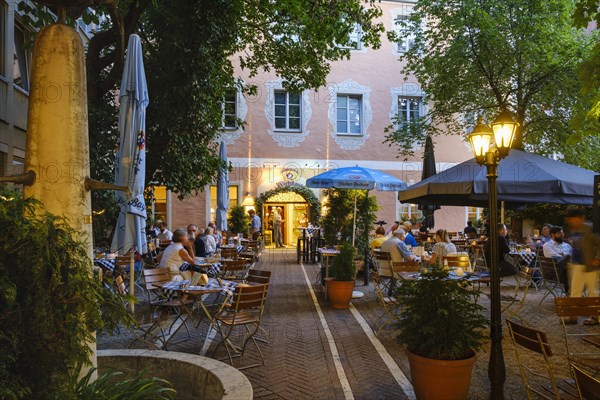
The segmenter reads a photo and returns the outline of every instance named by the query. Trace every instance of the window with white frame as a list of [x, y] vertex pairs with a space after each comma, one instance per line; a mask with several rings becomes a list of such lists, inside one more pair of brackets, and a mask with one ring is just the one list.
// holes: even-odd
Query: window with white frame
[[229, 129], [237, 129], [237, 91], [233, 90], [227, 90], [224, 100], [221, 105], [222, 111], [222, 128]]
[[355, 23], [353, 28], [349, 35], [349, 44], [341, 47], [346, 48], [348, 48], [356, 50], [361, 50], [362, 48], [362, 42], [361, 42], [363, 31], [362, 33], [362, 28], [360, 24], [356, 23]]
[[276, 90], [274, 93], [274, 113], [275, 129], [285, 131], [301, 131], [301, 96], [299, 92], [293, 92], [282, 90]]
[[398, 96], [398, 102], [397, 106], [398, 114], [398, 118], [400, 122], [413, 122], [417, 120], [422, 116], [422, 105], [423, 99], [420, 97]]
[[399, 217], [401, 221], [408, 220], [417, 220], [422, 219], [423, 215], [422, 211], [418, 209], [418, 205], [413, 204], [401, 203], [399, 209]]
[[27, 91], [29, 90], [29, 67], [28, 52], [25, 46], [28, 33], [25, 29], [19, 22], [15, 21], [14, 36], [13, 70], [13, 78], [14, 84]]
[[409, 20], [410, 14], [397, 14], [394, 19], [394, 24], [396, 28], [396, 32], [400, 38], [396, 44], [396, 51], [399, 53], [404, 53], [408, 51], [414, 47], [415, 41], [415, 35], [412, 33], [401, 32], [401, 24]]
[[339, 134], [358, 135], [362, 135], [362, 95], [337, 94], [337, 105], [336, 132]]

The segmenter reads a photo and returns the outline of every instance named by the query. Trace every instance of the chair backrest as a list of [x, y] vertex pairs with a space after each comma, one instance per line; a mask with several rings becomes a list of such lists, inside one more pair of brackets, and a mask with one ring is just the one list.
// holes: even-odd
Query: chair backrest
[[170, 281], [170, 276], [168, 268], [155, 268], [151, 269], [143, 269], [144, 276], [144, 280], [146, 284], [146, 290], [155, 290], [159, 289], [153, 285], [156, 283]]
[[238, 254], [237, 249], [233, 248], [222, 248], [221, 251], [221, 258], [224, 259], [236, 259], [238, 258]]
[[571, 367], [576, 383], [580, 398], [583, 399], [600, 399], [600, 380], [590, 375], [575, 365], [571, 365]]
[[526, 327], [515, 322], [507, 319], [507, 322], [511, 336], [515, 345], [519, 345], [531, 351], [550, 357], [553, 355], [552, 350], [548, 342], [547, 335], [542, 331], [532, 328]]
[[391, 263], [391, 253], [378, 250], [380, 251], [374, 251], [375, 259], [377, 264], [377, 268], [380, 276], [392, 276]]
[[540, 256], [538, 259], [538, 264], [543, 277], [546, 281], [559, 282], [558, 272], [556, 267], [555, 260], [551, 258]]
[[172, 242], [171, 240], [161, 240], [159, 244], [159, 247], [161, 251], [164, 251], [165, 248], [169, 246]]
[[222, 260], [221, 263], [221, 270], [224, 271], [230, 271], [243, 270], [245, 269], [247, 264], [248, 264], [248, 260], [243, 259], [240, 259], [236, 260]]
[[420, 267], [418, 262], [416, 261], [405, 261], [397, 262], [399, 261], [394, 261], [392, 262], [391, 263], [392, 271], [397, 274], [403, 272], [411, 272], [420, 271]]
[[249, 282], [264, 284], [266, 284], [270, 283], [271, 271], [259, 270], [251, 269], [246, 279]]
[[258, 284], [260, 285], [244, 286], [236, 286], [233, 298], [233, 308], [234, 312], [251, 309], [260, 309], [262, 312], [269, 284]]
[[600, 297], [555, 297], [555, 302], [557, 315], [561, 317], [591, 316], [600, 317]]
[[445, 256], [442, 258], [442, 262], [447, 261], [447, 265], [450, 267], [459, 267], [463, 268], [468, 271], [469, 269], [470, 271], [470, 260], [468, 254], [464, 254], [466, 255], [449, 255]]

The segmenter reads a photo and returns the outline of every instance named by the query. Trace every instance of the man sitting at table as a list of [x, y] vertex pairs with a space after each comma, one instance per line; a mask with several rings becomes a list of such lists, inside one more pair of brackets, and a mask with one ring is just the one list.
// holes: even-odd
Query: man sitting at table
[[[508, 232], [506, 226], [500, 222], [497, 226], [498, 232], [497, 261], [497, 263], [501, 277], [514, 275], [518, 272], [515, 266], [511, 263], [505, 260], [506, 254], [510, 253], [510, 248], [507, 241], [506, 236]], [[491, 240], [486, 240], [484, 247], [484, 252], [487, 263], [487, 265], [491, 265]]]
[[554, 259], [558, 272], [559, 281], [564, 285], [566, 294], [569, 288], [567, 274], [567, 265], [572, 253], [572, 248], [568, 243], [564, 242], [564, 234], [562, 226], [553, 226], [550, 230], [551, 240], [547, 241], [543, 246], [544, 257], [550, 258]]
[[388, 239], [383, 242], [380, 249], [382, 252], [386, 252], [390, 253], [392, 262], [407, 261], [411, 261], [416, 259], [416, 256], [411, 253], [408, 249], [406, 245], [403, 241], [406, 235], [404, 229], [400, 228], [393, 232], [392, 237]]
[[166, 249], [157, 256], [160, 268], [168, 268], [171, 280], [177, 280], [175, 281], [183, 280], [183, 277], [180, 273], [180, 267], [184, 262], [188, 262], [189, 264], [194, 265], [195, 261], [184, 247], [190, 244], [186, 230], [180, 229], [176, 229], [174, 233], [173, 232], [172, 242]]
[[418, 245], [415, 239], [411, 233], [412, 225], [409, 221], [404, 221], [402, 227], [404, 229], [405, 233], [404, 243], [408, 246], [417, 247]]

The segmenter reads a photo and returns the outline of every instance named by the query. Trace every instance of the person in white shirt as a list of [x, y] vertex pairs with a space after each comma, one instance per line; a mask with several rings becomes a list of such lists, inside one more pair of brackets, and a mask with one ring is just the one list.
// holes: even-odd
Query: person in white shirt
[[563, 241], [564, 234], [562, 226], [553, 226], [549, 232], [552, 239], [543, 244], [543, 251], [544, 257], [555, 259], [555, 263], [558, 270], [558, 275], [560, 282], [564, 285], [566, 293], [569, 293], [569, 282], [567, 274], [567, 265], [571, 255], [572, 255], [572, 247]]
[[157, 236], [158, 239], [162, 241], [167, 240], [173, 240], [173, 234], [168, 228], [166, 223], [162, 221], [160, 221], [158, 227], [160, 231]]
[[182, 229], [176, 229], [172, 236], [172, 243], [162, 252], [157, 257], [160, 268], [167, 268], [169, 272], [171, 279], [176, 281], [183, 280], [183, 277], [180, 273], [180, 267], [185, 261], [192, 265], [194, 264], [194, 260], [185, 248], [185, 247], [189, 245], [189, 239], [186, 231]]
[[215, 253], [217, 245], [215, 239], [213, 235], [213, 228], [209, 227], [207, 227], [204, 231], [203, 236], [202, 234], [201, 238], [205, 243], [206, 256], [211, 256]]

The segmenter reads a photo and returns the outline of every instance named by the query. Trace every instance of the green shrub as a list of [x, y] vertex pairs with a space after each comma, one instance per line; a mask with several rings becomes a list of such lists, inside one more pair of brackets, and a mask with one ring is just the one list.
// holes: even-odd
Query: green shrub
[[39, 202], [33, 199], [23, 199], [18, 192], [0, 190], [0, 321], [0, 399], [60, 399], [69, 398], [68, 382], [70, 373], [77, 364], [87, 364], [92, 350], [86, 343], [94, 342], [94, 332], [102, 328], [113, 330], [120, 321], [130, 325], [131, 318], [122, 304], [123, 300], [106, 288], [91, 274], [92, 264], [87, 254], [86, 246], [81, 241], [82, 234], [71, 228], [63, 218], [47, 213]]
[[235, 206], [231, 208], [230, 215], [228, 219], [228, 229], [232, 234], [243, 233], [246, 238], [249, 234], [249, 229], [250, 219], [243, 206]]
[[488, 320], [482, 313], [485, 309], [473, 300], [476, 293], [464, 279], [448, 279], [448, 271], [438, 264], [421, 274], [421, 279], [404, 281], [396, 290], [395, 295], [400, 304], [400, 316], [398, 326], [399, 330], [398, 341], [406, 345], [409, 351], [423, 357], [442, 360], [456, 360], [469, 358], [473, 351], [479, 350], [487, 339], [484, 329], [488, 324]]
[[332, 263], [332, 269], [331, 273], [334, 280], [339, 281], [351, 281], [355, 279], [356, 274], [355, 261], [354, 263], [355, 253], [355, 249], [352, 245], [348, 244], [344, 244], [340, 246], [340, 253], [335, 256]]

